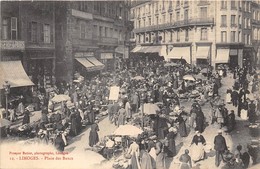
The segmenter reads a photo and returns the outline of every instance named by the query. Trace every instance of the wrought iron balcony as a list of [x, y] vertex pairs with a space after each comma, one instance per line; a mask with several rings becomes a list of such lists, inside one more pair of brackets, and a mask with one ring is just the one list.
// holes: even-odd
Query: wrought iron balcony
[[99, 39], [98, 44], [101, 45], [111, 45], [109, 46], [114, 45], [118, 45], [118, 39], [117, 38], [105, 37], [99, 37]]
[[169, 23], [154, 25], [141, 28], [138, 28], [134, 29], [134, 32], [137, 33], [149, 31], [154, 31], [168, 29], [173, 28], [177, 28], [189, 26], [202, 25], [210, 25], [214, 24], [214, 18], [195, 18], [193, 19], [177, 21], [172, 23]]

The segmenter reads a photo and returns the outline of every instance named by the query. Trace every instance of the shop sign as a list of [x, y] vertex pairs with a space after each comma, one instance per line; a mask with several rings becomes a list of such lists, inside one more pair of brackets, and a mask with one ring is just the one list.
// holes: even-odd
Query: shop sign
[[101, 53], [101, 59], [113, 59], [113, 53]]
[[83, 55], [84, 57], [83, 52], [78, 52], [76, 53], [75, 54], [75, 58], [83, 57]]
[[110, 100], [118, 100], [119, 96], [119, 94], [120, 88], [117, 86], [114, 86], [110, 87], [109, 101]]
[[84, 52], [83, 55], [85, 57], [93, 57], [94, 56], [94, 52]]
[[76, 17], [83, 18], [84, 19], [93, 20], [93, 15], [90, 13], [80, 11], [72, 9], [72, 15]]
[[25, 50], [25, 45], [24, 41], [19, 41], [5, 40], [1, 40], [0, 47], [2, 50]]

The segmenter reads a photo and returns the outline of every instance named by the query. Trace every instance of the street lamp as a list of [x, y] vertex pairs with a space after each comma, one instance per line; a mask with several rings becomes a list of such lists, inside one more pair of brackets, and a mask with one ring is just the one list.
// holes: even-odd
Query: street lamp
[[6, 82], [5, 80], [5, 84], [3, 84], [4, 92], [5, 90], [6, 100], [6, 117], [8, 114], [8, 95], [10, 92], [10, 85], [7, 80]]

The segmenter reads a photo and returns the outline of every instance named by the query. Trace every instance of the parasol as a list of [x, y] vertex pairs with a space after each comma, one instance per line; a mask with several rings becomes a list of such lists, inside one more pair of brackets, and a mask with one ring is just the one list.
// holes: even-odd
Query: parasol
[[136, 137], [137, 136], [143, 132], [144, 131], [135, 126], [131, 125], [120, 125], [114, 132], [113, 134], [116, 135], [128, 136], [132, 136]]
[[200, 73], [201, 74], [195, 75], [196, 80], [197, 79], [199, 79], [204, 80], [208, 78], [206, 77]]
[[51, 100], [54, 102], [58, 102], [57, 103], [59, 102], [72, 100], [71, 99], [68, 95], [66, 95], [60, 94], [62, 95], [58, 95], [54, 96]]
[[210, 71], [206, 68], [203, 68], [200, 72], [200, 73], [204, 73], [205, 74], [209, 72]]
[[195, 81], [195, 78], [191, 75], [187, 75], [183, 76], [183, 78], [184, 80]]
[[8, 126], [12, 124], [12, 122], [8, 121], [10, 120], [4, 119], [0, 119], [0, 127]]
[[160, 110], [158, 106], [156, 104], [148, 103], [146, 104], [144, 104], [144, 111], [143, 109], [144, 113], [145, 114], [149, 114], [147, 115], [156, 114], [156, 112]]
[[135, 80], [144, 80], [145, 78], [141, 76], [136, 76], [131, 79]]

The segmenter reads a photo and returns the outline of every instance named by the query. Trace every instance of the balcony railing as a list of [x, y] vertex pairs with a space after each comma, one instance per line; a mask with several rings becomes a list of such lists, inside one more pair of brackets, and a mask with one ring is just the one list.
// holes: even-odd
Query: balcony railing
[[97, 43], [102, 44], [106, 44], [117, 45], [118, 43], [118, 39], [117, 38], [105, 37], [99, 37], [99, 42]]
[[166, 29], [173, 28], [178, 28], [187, 26], [200, 25], [210, 25], [214, 24], [214, 18], [196, 18], [194, 19], [193, 19], [177, 21], [173, 23], [169, 23], [154, 25], [141, 28], [138, 28], [134, 29], [134, 32], [139, 33], [137, 32], [153, 31]]
[[132, 12], [130, 15], [130, 19], [134, 19], [135, 17], [135, 16]]
[[0, 40], [0, 49], [5, 50], [25, 50], [25, 43], [24, 41], [16, 40]]
[[237, 27], [237, 24], [233, 23], [231, 23], [231, 27]]
[[172, 12], [173, 11], [173, 7], [171, 6], [169, 6], [168, 12]]

